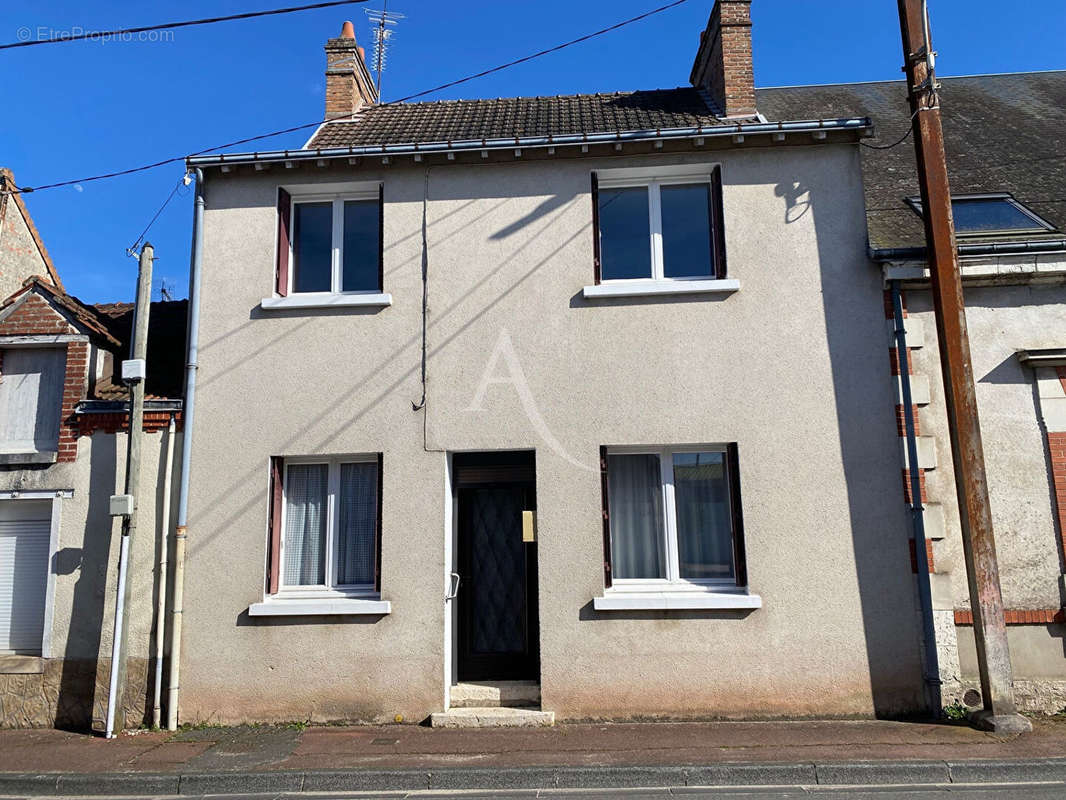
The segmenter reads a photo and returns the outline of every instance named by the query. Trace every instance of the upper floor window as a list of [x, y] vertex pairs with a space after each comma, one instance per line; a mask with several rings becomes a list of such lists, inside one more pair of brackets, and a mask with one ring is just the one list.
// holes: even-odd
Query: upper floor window
[[277, 291], [278, 295], [307, 294], [381, 293], [382, 289], [382, 254], [383, 210], [381, 185], [351, 184], [338, 191], [323, 192], [320, 187], [279, 189]]
[[607, 170], [593, 174], [593, 192], [597, 282], [633, 280], [705, 280], [725, 277], [720, 174], [718, 168], [700, 171], [689, 165], [671, 168]]
[[64, 348], [16, 347], [0, 351], [0, 453], [40, 453], [57, 452], [65, 372], [66, 354]]
[[[1008, 193], [961, 195], [952, 196], [951, 202], [956, 234], [961, 237], [1021, 233], [1037, 233], [1055, 230], [1053, 226], [1016, 200]], [[923, 214], [921, 197], [911, 197], [906, 200], [919, 215]]]
[[605, 513], [609, 535], [609, 577], [614, 587], [635, 588], [642, 584], [657, 589], [687, 584], [744, 587], [746, 583], [736, 447], [723, 446], [603, 448], [600, 465], [604, 473]]

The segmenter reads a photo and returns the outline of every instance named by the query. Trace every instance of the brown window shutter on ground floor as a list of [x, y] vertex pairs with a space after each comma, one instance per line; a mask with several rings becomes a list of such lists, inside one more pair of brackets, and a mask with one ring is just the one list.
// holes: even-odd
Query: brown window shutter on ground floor
[[604, 574], [605, 588], [611, 587], [612, 581], [611, 543], [610, 534], [608, 490], [607, 455], [607, 446], [600, 446], [600, 461], [602, 508], [604, 560]]
[[731, 505], [736, 581], [738, 586], [747, 586], [746, 556], [744, 542], [738, 448], [736, 442], [727, 444], [728, 476]]
[[279, 587], [282, 512], [283, 492], [283, 459], [279, 457], [270, 457], [270, 473], [271, 501], [269, 526], [270, 532], [268, 563], [268, 594], [277, 594]]

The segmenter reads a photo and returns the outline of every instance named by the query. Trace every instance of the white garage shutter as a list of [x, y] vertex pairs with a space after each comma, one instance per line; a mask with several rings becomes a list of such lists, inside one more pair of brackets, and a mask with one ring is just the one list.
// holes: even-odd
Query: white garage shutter
[[7, 652], [34, 654], [40, 653], [42, 645], [49, 552], [51, 503], [27, 500], [0, 500], [0, 653]]

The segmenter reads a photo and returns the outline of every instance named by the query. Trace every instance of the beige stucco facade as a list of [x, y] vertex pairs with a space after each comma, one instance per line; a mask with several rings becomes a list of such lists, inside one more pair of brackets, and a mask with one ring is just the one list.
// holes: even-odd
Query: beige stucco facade
[[[52, 515], [59, 518], [49, 555], [48, 574], [33, 577], [48, 583], [43, 648], [40, 656], [0, 655], [0, 727], [58, 726], [84, 728], [101, 723], [106, 712], [116, 595], [120, 523], [109, 515], [108, 499], [124, 485], [127, 435], [101, 432], [79, 438], [77, 461], [42, 468], [0, 468], [0, 503], [52, 503]], [[150, 675], [157, 566], [159, 558], [159, 533], [164, 505], [163, 478], [168, 453], [180, 453], [180, 432], [170, 442], [165, 431], [144, 434], [141, 479], [145, 501], [140, 505], [141, 525], [132, 547], [129, 655], [129, 680], [126, 697], [127, 723], [135, 728], [151, 717]]]
[[[402, 164], [212, 172], [207, 175], [197, 420], [193, 440], [181, 708], [181, 720], [421, 720], [444, 707], [452, 646], [445, 592], [449, 567], [449, 453], [475, 450], [532, 449], [536, 453], [542, 706], [566, 718], [863, 716], [911, 712], [922, 706], [918, 624], [890, 376], [886, 367], [881, 279], [865, 260], [865, 222], [857, 148], [852, 142], [801, 146], [461, 165]], [[596, 611], [592, 600], [604, 593], [599, 445], [738, 443], [750, 591], [763, 599], [754, 611]], [[249, 617], [249, 605], [263, 601], [267, 560], [270, 457], [383, 452], [381, 594], [392, 613], [371, 617]], [[721, 164], [729, 274], [741, 288], [726, 296], [586, 301], [581, 289], [594, 281], [590, 170], [682, 163]], [[384, 287], [393, 305], [380, 309], [263, 311], [259, 302], [273, 293], [277, 186], [334, 181], [384, 182]], [[428, 283], [426, 407], [412, 410], [421, 395], [423, 209]]]
[[[1045, 420], [1042, 413], [1038, 371], [1023, 364], [1017, 351], [1062, 347], [1066, 316], [1065, 264], [1059, 255], [1036, 259], [1012, 258], [963, 262], [963, 281], [999, 285], [968, 285], [965, 291], [966, 312], [1004, 606], [1008, 615], [1008, 632], [1018, 703], [1024, 709], [1054, 713], [1066, 706], [1066, 665], [1062, 645], [1062, 624], [1016, 623], [1012, 612], [1035, 610], [1055, 612], [1064, 606], [1062, 549]], [[920, 319], [924, 346], [911, 352], [916, 374], [930, 386], [930, 403], [919, 409], [920, 434], [936, 441], [936, 467], [925, 472], [929, 503], [938, 507], [942, 526], [937, 526], [934, 546], [934, 595], [945, 702], [962, 698], [968, 688], [980, 689], [972, 626], [955, 624], [955, 611], [970, 609], [935, 327], [929, 291], [911, 288], [906, 295], [909, 315]]]

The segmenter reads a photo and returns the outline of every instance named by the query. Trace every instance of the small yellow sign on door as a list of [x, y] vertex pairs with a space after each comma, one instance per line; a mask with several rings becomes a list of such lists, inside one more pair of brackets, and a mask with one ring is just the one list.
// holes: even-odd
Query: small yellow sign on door
[[524, 510], [522, 513], [522, 542], [535, 542], [535, 512], [530, 510]]

